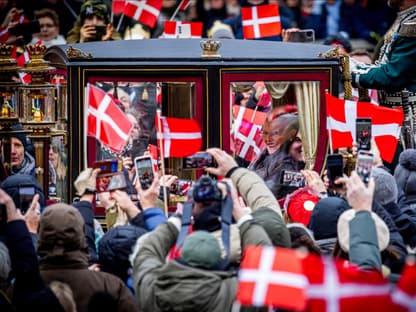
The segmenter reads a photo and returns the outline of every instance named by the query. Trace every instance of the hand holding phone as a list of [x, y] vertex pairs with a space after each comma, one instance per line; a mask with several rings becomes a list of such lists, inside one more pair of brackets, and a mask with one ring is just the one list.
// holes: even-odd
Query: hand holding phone
[[144, 190], [149, 189], [154, 179], [153, 160], [151, 156], [150, 155], [146, 155], [144, 156], [139, 156], [135, 158], [134, 162], [136, 169], [136, 175], [141, 185], [141, 188]]

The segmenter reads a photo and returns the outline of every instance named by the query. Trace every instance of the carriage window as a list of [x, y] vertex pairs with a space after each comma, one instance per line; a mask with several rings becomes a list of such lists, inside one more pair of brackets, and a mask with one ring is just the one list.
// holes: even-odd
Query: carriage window
[[265, 143], [261, 134], [263, 124], [266, 119], [284, 113], [291, 113], [298, 114], [299, 118], [299, 131], [298, 136], [302, 143], [302, 154], [299, 149], [293, 153], [298, 157], [304, 157], [306, 164], [306, 168], [313, 168], [315, 159], [317, 154], [317, 148], [319, 132], [320, 88], [320, 83], [315, 81], [236, 81], [230, 83], [230, 96], [229, 101], [231, 110], [230, 115], [230, 149], [234, 154], [240, 165], [246, 166], [258, 156], [265, 147]]
[[[110, 95], [114, 102], [128, 120], [132, 126], [131, 131], [127, 134], [128, 136], [126, 143], [121, 150], [116, 150], [103, 142], [106, 140], [98, 140], [89, 133], [88, 140], [88, 161], [90, 165], [97, 160], [116, 158], [122, 159], [129, 156], [132, 160], [136, 157], [141, 156], [147, 150], [149, 145], [157, 146], [155, 118], [157, 108], [161, 108], [163, 116], [182, 118], [196, 118], [196, 114], [195, 99], [196, 95], [195, 88], [196, 82], [168, 82], [164, 81], [148, 82], [120, 81], [99, 81], [94, 83], [94, 86]], [[178, 164], [171, 164], [167, 170], [170, 173], [178, 174], [173, 168], [179, 168]]]

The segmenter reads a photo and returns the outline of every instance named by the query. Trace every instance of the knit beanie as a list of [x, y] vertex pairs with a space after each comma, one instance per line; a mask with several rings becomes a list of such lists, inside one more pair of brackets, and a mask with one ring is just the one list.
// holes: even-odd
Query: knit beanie
[[181, 253], [180, 260], [193, 267], [205, 269], [213, 269], [218, 268], [221, 262], [221, 250], [217, 239], [213, 235], [206, 231], [195, 231], [185, 238], [182, 248]]
[[394, 177], [396, 180], [398, 186], [405, 194], [408, 199], [410, 195], [416, 197], [416, 149], [407, 149], [400, 154], [399, 159], [399, 163], [396, 168], [394, 172]]
[[[17, 138], [23, 145], [26, 151], [26, 148], [29, 143], [26, 133], [22, 132], [18, 132], [16, 133], [12, 133], [12, 137]], [[15, 131], [25, 131], [25, 130], [20, 124], [16, 124], [12, 126], [11, 129]]]
[[81, 7], [80, 12], [81, 24], [90, 16], [95, 16], [105, 21], [105, 23], [109, 23], [109, 10], [106, 4], [101, 0], [88, 0], [84, 2], [84, 3]]
[[312, 213], [310, 221], [308, 226], [312, 231], [316, 240], [331, 238], [337, 238], [337, 224], [339, 216], [345, 211], [350, 208], [348, 204], [344, 199], [337, 197], [328, 197], [319, 200], [315, 206]]
[[372, 169], [371, 176], [375, 179], [375, 184], [374, 199], [380, 203], [380, 204], [385, 205], [393, 202], [395, 203], [397, 202], [398, 192], [396, 181], [390, 173], [385, 170], [381, 168], [376, 167]]

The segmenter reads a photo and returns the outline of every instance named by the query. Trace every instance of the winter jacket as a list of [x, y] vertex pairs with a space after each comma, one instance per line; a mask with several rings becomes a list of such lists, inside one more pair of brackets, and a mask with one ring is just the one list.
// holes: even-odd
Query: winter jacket
[[[166, 222], [144, 237], [138, 252], [133, 260], [133, 276], [136, 293], [140, 307], [140, 311], [156, 312], [161, 311], [176, 311], [221, 312], [230, 311], [235, 298], [237, 287], [237, 277], [235, 271], [217, 271], [203, 270], [180, 264], [176, 261], [164, 262], [169, 251], [175, 243], [179, 232], [176, 226], [171, 222]], [[271, 245], [270, 240], [262, 227], [249, 220], [240, 225], [240, 231], [242, 246], [253, 245]]]
[[283, 170], [295, 171], [299, 171], [304, 168], [304, 163], [295, 161], [293, 157], [286, 152], [287, 146], [284, 145], [272, 154], [268, 153], [267, 149], [263, 150], [261, 154], [250, 164], [249, 169], [253, 170], [261, 177], [277, 199], [284, 197], [295, 190], [295, 188], [282, 185], [280, 181]]
[[77, 209], [71, 206], [61, 203], [49, 206], [46, 208], [40, 220], [38, 253], [40, 257], [40, 269], [43, 280], [47, 283], [57, 280], [68, 284], [72, 291], [77, 305], [77, 312], [83, 312], [88, 311], [88, 305], [91, 299], [99, 293], [105, 293], [111, 296], [116, 302], [118, 308], [117, 311], [137, 311], [137, 304], [128, 289], [120, 279], [113, 275], [103, 272], [97, 272], [88, 269], [88, 251], [84, 231], [84, 221], [81, 215]]
[[98, 262], [98, 257], [95, 242], [94, 216], [94, 209], [92, 203], [87, 201], [81, 201], [77, 202], [73, 202], [73, 206], [78, 209], [82, 216], [84, 221], [85, 227], [85, 236], [88, 248], [89, 256], [90, 256], [89, 261], [90, 264]]
[[253, 171], [243, 168], [239, 168], [231, 174], [231, 179], [236, 188], [243, 198], [246, 203], [252, 210], [252, 215], [255, 221], [261, 225], [269, 236], [274, 246], [290, 247], [290, 234], [283, 220], [281, 209], [272, 192], [268, 189], [260, 176]]
[[[41, 277], [38, 264], [38, 260], [35, 249], [32, 244], [32, 240], [25, 223], [22, 219], [6, 223], [6, 238], [10, 255], [14, 277], [13, 294], [13, 304], [17, 311], [53, 311], [60, 312], [64, 310], [57, 298], [49, 287], [46, 286]], [[2, 305], [2, 311], [7, 309]]]
[[349, 223], [350, 239], [350, 243], [349, 258], [352, 263], [354, 263], [363, 269], [374, 269], [381, 270], [381, 257], [378, 245], [376, 226], [370, 212], [364, 211], [358, 211]]

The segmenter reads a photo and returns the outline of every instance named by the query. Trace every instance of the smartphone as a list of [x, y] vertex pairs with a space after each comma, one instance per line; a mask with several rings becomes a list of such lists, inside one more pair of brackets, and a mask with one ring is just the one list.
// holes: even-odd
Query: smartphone
[[327, 171], [327, 176], [329, 180], [329, 183], [330, 187], [336, 187], [335, 180], [338, 178], [343, 176], [344, 170], [343, 162], [343, 158], [341, 154], [329, 154], [327, 157], [327, 163], [326, 167]]
[[36, 193], [35, 187], [33, 186], [28, 186], [20, 185], [18, 190], [19, 194], [19, 207], [17, 207], [21, 210], [22, 214], [25, 214], [29, 208], [32, 202], [33, 198]]
[[371, 138], [372, 134], [371, 129], [372, 122], [371, 118], [357, 118], [356, 121], [356, 141], [358, 150], [365, 150], [369, 151], [371, 148]]
[[303, 29], [305, 30], [301, 30], [292, 32], [289, 33], [289, 42], [300, 42], [307, 43], [314, 42], [315, 40], [315, 33], [314, 29]]
[[374, 155], [369, 152], [360, 150], [358, 153], [356, 165], [356, 171], [357, 173], [365, 184], [368, 184], [371, 174], [372, 167], [373, 165]]
[[148, 189], [151, 185], [154, 179], [153, 158], [149, 155], [145, 155], [147, 156], [139, 156], [135, 158], [134, 162], [136, 169], [136, 175], [139, 180], [142, 189], [144, 190]]
[[198, 152], [194, 154], [185, 158], [184, 159], [183, 164], [183, 168], [186, 169], [200, 169], [210, 167], [216, 167], [216, 164], [214, 159], [212, 155], [206, 152]]
[[21, 36], [25, 37], [32, 34], [41, 32], [40, 31], [40, 25], [39, 21], [35, 20], [37, 21], [32, 21], [25, 23], [18, 24], [12, 28], [9, 29], [9, 33], [17, 37]]
[[297, 188], [304, 187], [306, 184], [305, 179], [302, 173], [294, 171], [287, 170], [283, 170], [281, 175], [280, 182], [281, 185], [291, 187]]
[[96, 161], [93, 166], [94, 169], [99, 168], [100, 170], [99, 174], [97, 175], [100, 175], [112, 173], [119, 171], [119, 161], [116, 159], [106, 159], [108, 160], [104, 160]]
[[95, 25], [96, 36], [95, 39], [97, 41], [101, 41], [103, 36], [106, 34], [107, 30], [107, 26], [105, 25]]
[[96, 179], [96, 187], [97, 193], [105, 192], [109, 192], [117, 190], [122, 190], [127, 188], [127, 183], [126, 178], [123, 171], [118, 171], [120, 172], [99, 175]]

